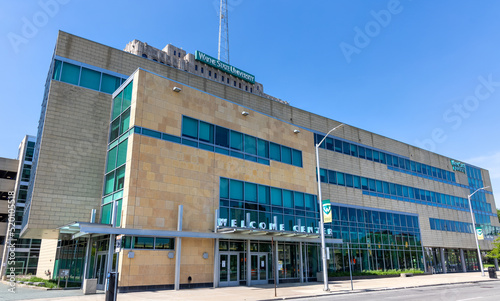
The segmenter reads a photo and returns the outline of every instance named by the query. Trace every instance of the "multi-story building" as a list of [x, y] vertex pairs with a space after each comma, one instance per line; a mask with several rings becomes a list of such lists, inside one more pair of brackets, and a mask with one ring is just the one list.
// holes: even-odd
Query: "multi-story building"
[[38, 259], [41, 241], [40, 239], [20, 239], [19, 236], [29, 184], [36, 137], [31, 136], [25, 136], [19, 146], [18, 157], [19, 166], [14, 190], [15, 202], [15, 209], [14, 234], [12, 238], [15, 243], [15, 251], [11, 261], [13, 263], [7, 265], [7, 269], [3, 270], [4, 273], [12, 267], [15, 268], [15, 274], [21, 274], [25, 275], [30, 274], [35, 275], [37, 270]]
[[9, 253], [5, 251], [10, 234], [9, 230], [9, 224], [13, 224], [12, 220], [14, 216], [13, 211], [15, 207], [15, 199], [14, 190], [16, 182], [16, 177], [18, 174], [18, 169], [19, 161], [17, 160], [5, 158], [0, 158], [0, 268], [7, 264], [6, 256]]
[[[104, 284], [104, 276], [111, 267], [119, 272], [120, 290], [234, 285], [266, 283], [276, 278], [279, 282], [312, 281], [321, 269], [319, 241], [319, 208], [317, 195], [317, 178], [321, 183], [323, 198], [330, 200], [333, 220], [324, 226], [329, 250], [328, 272], [348, 269], [350, 261], [355, 270], [416, 269], [445, 273], [479, 270], [467, 196], [479, 188], [491, 185], [489, 171], [345, 124], [328, 136], [319, 148], [320, 174], [316, 174], [315, 145], [339, 122], [290, 106], [284, 101], [263, 94], [263, 88], [252, 75], [199, 53], [194, 56], [170, 45], [161, 51], [134, 40], [125, 48], [133, 54], [60, 32], [47, 80], [31, 178], [22, 229], [22, 237], [43, 238], [37, 272], [50, 270], [54, 276], [59, 269], [71, 269], [70, 280], [78, 282], [85, 278], [97, 278], [99, 287]], [[472, 204], [476, 219], [486, 234], [480, 244], [483, 251], [493, 248], [491, 242], [499, 228], [491, 188], [474, 193]], [[115, 234], [122, 244], [115, 256]], [[94, 222], [90, 222], [93, 208], [99, 212]], [[112, 256], [116, 258], [114, 266], [108, 263]]]

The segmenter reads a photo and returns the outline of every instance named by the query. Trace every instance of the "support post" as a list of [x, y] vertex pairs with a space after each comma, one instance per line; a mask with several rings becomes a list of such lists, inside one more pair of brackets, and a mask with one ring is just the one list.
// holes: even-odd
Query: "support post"
[[[181, 247], [182, 239], [179, 237], [176, 238], [175, 251], [175, 276], [174, 289], [179, 291], [180, 287], [180, 275], [181, 253]], [[182, 231], [183, 208], [183, 205], [179, 205], [178, 208], [178, 220], [177, 231]]]
[[466, 262], [465, 261], [464, 250], [462, 249], [460, 249], [460, 255], [462, 267], [462, 270], [464, 273], [467, 272]]
[[441, 263], [443, 274], [446, 274], [447, 273], [447, 269], [445, 259], [444, 252], [444, 248], [440, 248], [441, 262]]
[[[110, 238], [108, 250], [107, 261], [107, 267], [106, 271], [107, 273], [111, 273], [112, 271], [114, 250], [115, 248], [115, 242], [116, 234], [110, 234]], [[111, 219], [111, 225], [113, 228], [116, 226], [117, 206], [117, 202], [113, 200], [113, 207]], [[107, 286], [108, 285], [114, 285], [114, 283], [108, 283], [111, 281], [105, 281]], [[110, 290], [108, 289], [110, 288], [106, 287], [106, 291]]]
[[498, 260], [497, 258], [494, 258], [494, 263], [496, 272], [497, 271], [499, 271], [499, 267]]
[[278, 241], [276, 241], [275, 244], [275, 267], [276, 265], [275, 274], [275, 283], [278, 284], [279, 284], [279, 272], [278, 257], [279, 259], [278, 250]]
[[251, 261], [250, 244], [250, 240], [247, 240], [246, 243], [246, 285], [249, 286], [251, 285]]
[[219, 238], [215, 239], [214, 254], [214, 282], [213, 280], [214, 288], [220, 287], [219, 286], [219, 278], [220, 272], [219, 270], [220, 266], [219, 259], [220, 261], [219, 250]]
[[300, 282], [303, 283], [304, 281], [304, 272], [303, 255], [303, 244], [301, 241], [299, 244], [299, 248], [300, 264], [299, 269], [300, 267]]
[[83, 277], [84, 279], [88, 279], [88, 275], [89, 267], [91, 259], [91, 253], [92, 247], [91, 249], [92, 243], [92, 235], [89, 235], [89, 237], [87, 241], [86, 251], [85, 255], [84, 266]]

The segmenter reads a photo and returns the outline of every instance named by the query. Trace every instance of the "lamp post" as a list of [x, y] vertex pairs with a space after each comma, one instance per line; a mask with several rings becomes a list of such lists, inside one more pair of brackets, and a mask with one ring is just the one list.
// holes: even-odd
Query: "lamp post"
[[318, 194], [318, 200], [320, 211], [320, 225], [321, 247], [322, 261], [323, 269], [324, 291], [329, 291], [328, 281], [326, 256], [325, 247], [324, 223], [322, 204], [321, 182], [320, 175], [319, 159], [318, 150], [319, 147], [327, 137], [330, 133], [344, 125], [345, 124], [340, 124], [329, 131], [325, 136], [319, 143], [315, 145], [316, 158], [317, 172]]
[[474, 215], [473, 212], [471, 202], [471, 197], [477, 192], [485, 189], [490, 187], [488, 185], [487, 187], [483, 187], [476, 190], [472, 193], [473, 194], [468, 195], [468, 202], [471, 216], [472, 220], [472, 224], [474, 233], [475, 239], [478, 255], [478, 259], [480, 264], [481, 274], [483, 277], [485, 276], [482, 261], [480, 250], [477, 233]]

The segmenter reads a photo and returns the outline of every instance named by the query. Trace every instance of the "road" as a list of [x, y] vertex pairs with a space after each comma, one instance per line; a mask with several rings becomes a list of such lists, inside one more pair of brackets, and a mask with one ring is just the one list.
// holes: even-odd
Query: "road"
[[381, 300], [399, 300], [410, 301], [414, 300], [451, 301], [496, 301], [500, 300], [500, 282], [494, 282], [471, 284], [461, 284], [434, 286], [426, 287], [378, 291], [366, 292], [318, 297], [310, 300], [320, 301], [325, 300], [341, 301], [366, 300], [374, 301]]

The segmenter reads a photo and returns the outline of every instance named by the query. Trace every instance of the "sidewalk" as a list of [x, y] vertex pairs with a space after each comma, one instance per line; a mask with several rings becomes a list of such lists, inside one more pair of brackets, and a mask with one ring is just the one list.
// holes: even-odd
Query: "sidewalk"
[[[430, 286], [478, 282], [498, 281], [498, 279], [489, 279], [487, 272], [484, 278], [479, 272], [472, 273], [442, 274], [417, 276], [402, 278], [390, 278], [353, 280], [354, 291], [351, 291], [351, 285], [349, 280], [345, 281], [331, 281], [329, 285], [331, 292], [323, 292], [323, 283], [312, 283], [302, 284], [298, 283], [286, 284], [279, 284], [277, 290], [277, 299], [302, 298], [324, 295], [353, 293], [379, 290], [400, 289], [414, 287]], [[169, 290], [127, 293], [119, 294], [117, 299], [121, 301], [144, 300], [211, 300], [215, 301], [228, 300], [267, 300], [274, 299], [274, 285], [260, 285], [253, 287], [238, 286], [240, 287], [186, 289], [177, 291]], [[104, 300], [104, 294], [100, 293], [95, 295], [62, 297], [56, 298], [43, 298], [43, 294], [41, 291], [39, 300], [53, 301], [57, 300], [72, 301], [100, 301]]]

